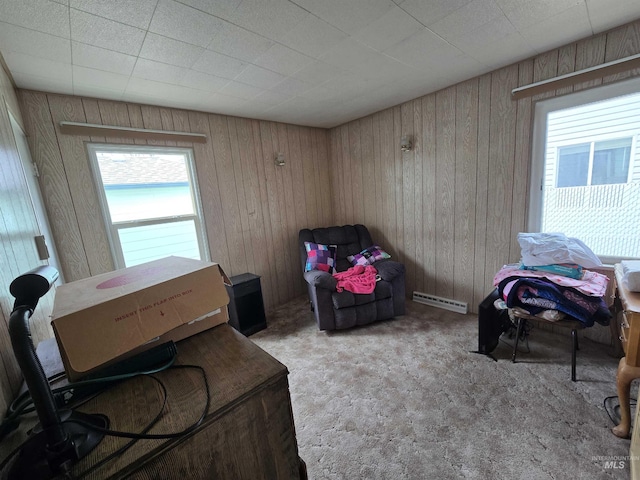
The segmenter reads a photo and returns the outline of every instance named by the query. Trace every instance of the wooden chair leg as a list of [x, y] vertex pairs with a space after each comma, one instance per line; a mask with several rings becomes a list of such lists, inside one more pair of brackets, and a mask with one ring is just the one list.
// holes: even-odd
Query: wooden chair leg
[[571, 380], [575, 382], [576, 380], [576, 352], [578, 349], [578, 344], [577, 331], [574, 329], [571, 330], [572, 342], [572, 353], [571, 376]]

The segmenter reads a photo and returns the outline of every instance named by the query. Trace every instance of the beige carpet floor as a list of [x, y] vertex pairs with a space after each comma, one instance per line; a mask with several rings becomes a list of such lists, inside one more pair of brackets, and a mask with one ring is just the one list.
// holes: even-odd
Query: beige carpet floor
[[[306, 462], [310, 479], [529, 479], [629, 479], [629, 440], [619, 439], [610, 432], [612, 424], [603, 405], [605, 397], [616, 394], [615, 381], [617, 359], [610, 356], [610, 348], [582, 338], [577, 365], [578, 382], [570, 382], [570, 337], [534, 329], [529, 336], [530, 353], [520, 353], [516, 365], [510, 362], [510, 347], [503, 342], [494, 353], [498, 361], [470, 352], [477, 348], [477, 316], [457, 314], [408, 301], [406, 316], [354, 329], [330, 333], [318, 331], [305, 298], [301, 297], [279, 308], [269, 319], [268, 328], [249, 338], [287, 366], [300, 457]], [[634, 383], [632, 397], [638, 391]]]

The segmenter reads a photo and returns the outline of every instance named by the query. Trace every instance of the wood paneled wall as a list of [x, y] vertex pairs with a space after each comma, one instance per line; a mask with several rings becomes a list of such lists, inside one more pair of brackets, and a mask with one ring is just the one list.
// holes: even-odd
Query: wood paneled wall
[[[635, 22], [606, 33], [580, 41], [397, 106], [331, 129], [329, 134], [335, 224], [364, 223], [369, 227], [375, 240], [407, 266], [407, 292], [418, 291], [467, 302], [471, 311], [476, 312], [478, 304], [492, 288], [492, 276], [503, 264], [518, 261], [521, 256], [516, 234], [526, 229], [529, 188], [533, 109], [536, 101], [637, 75], [638, 71], [603, 78], [535, 97], [512, 101], [510, 93], [513, 88], [640, 53], [640, 22]], [[401, 154], [399, 143], [402, 135], [412, 136], [413, 151]]]
[[[297, 242], [298, 232], [300, 228], [327, 226], [333, 223], [328, 169], [327, 130], [197, 112], [29, 91], [20, 91], [22, 111], [26, 123], [32, 155], [40, 171], [40, 182], [67, 282], [110, 271], [114, 268], [86, 150], [86, 142], [135, 143], [130, 139], [62, 135], [59, 130], [61, 120], [141, 128], [202, 133], [207, 136], [206, 144], [177, 143], [194, 149], [197, 175], [211, 257], [220, 264], [229, 276], [249, 272], [260, 275], [266, 309], [270, 310], [304, 292]], [[274, 161], [276, 152], [285, 153], [286, 166], [276, 167]], [[134, 140], [137, 144], [162, 145], [177, 145], [173, 142]]]
[[[9, 292], [10, 283], [18, 276], [44, 263], [39, 260], [33, 238], [40, 233], [31, 201], [23, 167], [21, 162], [9, 117], [10, 111], [18, 123], [22, 122], [18, 105], [17, 97], [10, 80], [4, 69], [0, 65], [0, 412], [5, 412], [7, 407], [17, 393], [22, 381], [22, 376], [14, 356], [8, 329], [8, 323], [15, 299]], [[52, 334], [48, 321], [52, 306], [53, 292], [49, 292], [40, 301], [36, 310], [31, 318], [30, 327], [34, 342], [47, 338]]]
[[[640, 22], [580, 41], [335, 128], [325, 130], [190, 111], [27, 91], [20, 92], [21, 106], [33, 156], [41, 172], [41, 186], [67, 280], [71, 281], [114, 269], [86, 153], [85, 142], [131, 143], [135, 140], [61, 135], [58, 124], [62, 120], [145, 128], [175, 130], [207, 134], [207, 144], [180, 144], [194, 149], [211, 256], [231, 275], [250, 271], [261, 275], [266, 305], [269, 310], [304, 292], [299, 270], [296, 240], [299, 228], [363, 222], [370, 227], [375, 239], [407, 266], [407, 292], [415, 290], [468, 302], [472, 311], [491, 288], [492, 275], [505, 263], [517, 261], [520, 253], [515, 235], [526, 226], [533, 105], [537, 100], [617, 80], [625, 75], [612, 76], [515, 102], [509, 96], [513, 88], [640, 52]], [[403, 134], [412, 136], [413, 151], [401, 154], [398, 141]], [[272, 160], [277, 152], [285, 153], [286, 167], [276, 167]]]

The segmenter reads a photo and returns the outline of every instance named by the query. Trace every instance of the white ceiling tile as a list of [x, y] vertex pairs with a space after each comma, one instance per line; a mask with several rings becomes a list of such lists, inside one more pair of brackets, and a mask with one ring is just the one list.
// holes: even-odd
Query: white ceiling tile
[[[457, 56], [448, 56], [446, 61], [447, 63], [447, 71], [443, 73], [439, 76], [449, 79], [449, 85], [461, 82], [474, 77], [482, 73], [483, 65], [476, 59], [465, 53], [462, 53]], [[443, 60], [436, 62], [436, 65], [441, 65]]]
[[[175, 101], [180, 100], [184, 102], [191, 102], [194, 98], [197, 99], [210, 96], [206, 92], [191, 89], [186, 87], [159, 82], [142, 78], [131, 77], [128, 83], [125, 91], [125, 95], [133, 95], [155, 97], [161, 99], [165, 99], [170, 98]], [[167, 105], [164, 101], [161, 105]], [[153, 104], [159, 104], [154, 102]]]
[[433, 24], [462, 7], [471, 2], [473, 0], [432, 0], [428, 1], [420, 0], [406, 0], [401, 3], [401, 8], [427, 27]]
[[209, 98], [213, 95], [199, 90], [194, 90], [184, 87], [159, 83], [147, 80], [132, 78], [129, 83], [124, 96], [127, 101], [131, 101], [161, 106], [199, 110], [207, 110], [203, 106]]
[[213, 16], [172, 0], [160, 0], [153, 16], [149, 31], [178, 40], [203, 47], [207, 46], [222, 27], [224, 21]]
[[449, 55], [455, 57], [461, 53], [461, 51], [432, 32], [426, 29], [421, 32], [397, 44], [385, 51], [391, 57], [405, 64], [418, 69], [429, 69], [434, 67], [434, 60], [440, 61], [444, 60], [446, 66], [446, 59]]
[[259, 94], [263, 92], [264, 90], [256, 87], [232, 80], [227, 83], [220, 91], [220, 93], [226, 95], [240, 98], [245, 99], [251, 99], [255, 97]]
[[[203, 95], [203, 91], [194, 90], [190, 88], [177, 85], [167, 85], [164, 91], [164, 95], [169, 99], [174, 102], [176, 106], [177, 106], [186, 101], [190, 102], [198, 98]], [[209, 96], [209, 94], [205, 92], [204, 96]]]
[[527, 58], [534, 56], [537, 52], [530, 47], [531, 42], [523, 38], [520, 34], [516, 32], [508, 35], [493, 42], [474, 45], [470, 44], [465, 48], [465, 52], [473, 57], [479, 62], [487, 67], [487, 71], [494, 70]]
[[327, 101], [331, 101], [340, 96], [341, 92], [335, 88], [331, 88], [336, 84], [331, 83], [331, 84], [327, 86], [321, 85], [317, 86], [302, 93], [300, 96], [312, 100], [319, 100], [323, 99]]
[[137, 28], [73, 9], [71, 9], [71, 28], [72, 40], [131, 55], [138, 55], [145, 36], [145, 31]]
[[278, 44], [274, 44], [269, 50], [255, 60], [253, 63], [264, 68], [286, 75], [290, 75], [303, 68], [315, 60], [311, 57], [300, 53], [286, 46]]
[[204, 48], [148, 32], [146, 36], [141, 50], [139, 54], [140, 58], [144, 58], [183, 67], [191, 67], [200, 57], [205, 52]]
[[224, 109], [224, 112], [230, 111], [235, 108], [237, 108], [247, 102], [247, 100], [242, 99], [219, 93], [216, 93], [209, 98], [208, 106], [209, 105], [216, 109]]
[[343, 0], [292, 0], [296, 3], [317, 16], [346, 33], [350, 34], [354, 34], [359, 30], [373, 22], [395, 6], [391, 0], [350, 0], [346, 2]]
[[128, 55], [113, 51], [76, 42], [72, 42], [72, 61], [73, 65], [111, 72], [122, 75], [129, 75], [132, 73], [136, 60], [135, 56]]
[[451, 44], [466, 52], [468, 51], [477, 53], [479, 49], [485, 49], [484, 45], [493, 44], [508, 36], [513, 35], [518, 33], [515, 28], [507, 18], [503, 16], [499, 16], [495, 18], [479, 27], [460, 36], [451, 37], [447, 39]]
[[187, 69], [150, 60], [139, 58], [137, 61], [133, 71], [132, 76], [149, 80], [170, 84], [178, 85], [186, 73]]
[[268, 50], [275, 42], [255, 33], [227, 22], [223, 22], [217, 33], [207, 47], [208, 50], [212, 50], [244, 61], [250, 62]]
[[640, 17], [640, 3], [636, 0], [617, 0], [613, 2], [606, 0], [586, 0], [587, 7], [590, 20], [594, 33], [599, 33], [615, 27], [620, 24], [620, 18], [636, 19]]
[[12, 53], [10, 52], [4, 55], [4, 60], [12, 73], [18, 73], [40, 77], [46, 77], [56, 81], [71, 84], [72, 77], [71, 72], [71, 63], [62, 63], [18, 53]]
[[223, 19], [229, 19], [242, 0], [214, 0], [216, 1], [208, 0], [177, 0], [178, 2], [192, 7]]
[[401, 72], [406, 69], [404, 65], [393, 58], [380, 52], [374, 51], [373, 54], [363, 56], [362, 58], [355, 62], [353, 64], [349, 70], [351, 72], [368, 79], [383, 78], [387, 78], [388, 73], [396, 73]]
[[582, 4], [564, 11], [531, 27], [521, 30], [522, 37], [535, 47], [538, 52], [543, 52], [572, 42], [584, 37], [584, 31], [591, 28], [586, 11], [586, 6]]
[[297, 114], [301, 112], [316, 110], [323, 107], [327, 103], [326, 100], [319, 100], [301, 97], [293, 97], [293, 98], [269, 109], [269, 112], [275, 114], [280, 114], [281, 122], [288, 118], [291, 122], [295, 118], [299, 118]]
[[0, 20], [7, 23], [24, 27], [57, 36], [69, 38], [70, 34], [69, 17], [69, 9], [63, 5], [45, 0], [2, 0], [0, 7]]
[[293, 77], [288, 77], [283, 81], [273, 87], [271, 90], [278, 93], [293, 96], [299, 95], [315, 87], [315, 85], [308, 83]]
[[350, 110], [358, 104], [360, 109], [365, 105], [368, 109], [367, 114], [382, 110], [387, 108], [421, 96], [421, 93], [411, 91], [405, 88], [401, 91], [391, 85], [386, 88], [384, 86], [366, 93], [360, 97], [358, 97], [352, 102], [345, 103], [345, 107]]
[[117, 90], [103, 89], [92, 85], [74, 84], [73, 89], [73, 95], [119, 101], [122, 100], [123, 91]]
[[379, 52], [359, 42], [353, 38], [348, 38], [335, 46], [319, 58], [324, 62], [345, 70], [349, 70], [354, 65], [360, 62], [374, 60], [379, 54]]
[[10, 52], [23, 54], [46, 59], [57, 62], [64, 63], [71, 63], [71, 43], [69, 39], [55, 36], [31, 30], [10, 24], [0, 22], [0, 50], [5, 54]]
[[324, 21], [310, 14], [302, 21], [281, 40], [281, 43], [312, 57], [316, 58], [341, 41], [347, 38], [347, 34], [343, 32]]
[[354, 38], [374, 49], [382, 51], [400, 42], [414, 34], [422, 30], [424, 26], [410, 15], [400, 8], [396, 6], [390, 10], [377, 20], [362, 29], [355, 34]]
[[286, 77], [280, 74], [255, 65], [248, 65], [236, 78], [236, 80], [259, 88], [268, 89], [283, 81]]
[[124, 92], [125, 89], [129, 80], [129, 75], [123, 75], [74, 65], [72, 69], [74, 90], [80, 85], [93, 87], [107, 90]]
[[[363, 117], [375, 112], [385, 107], [375, 107], [371, 104], [371, 100], [369, 97], [361, 96], [352, 99], [342, 104], [342, 108], [349, 112], [349, 119], [351, 120]], [[385, 105], [388, 102], [384, 102]]]
[[61, 78], [42, 76], [35, 74], [22, 73], [17, 71], [12, 72], [12, 76], [18, 88], [72, 95], [73, 91], [71, 77], [71, 68], [69, 65], [69, 72], [68, 79], [66, 75]]
[[429, 26], [430, 30], [447, 40], [464, 35], [481, 27], [486, 24], [491, 22], [498, 18], [506, 20], [505, 15], [496, 3], [492, 0], [474, 0], [438, 21]]
[[350, 71], [352, 73], [370, 81], [374, 81], [381, 84], [393, 80], [397, 80], [402, 78], [407, 75], [412, 68], [382, 53], [376, 53], [376, 56], [368, 56], [359, 61], [354, 63]]
[[276, 117], [284, 112], [286, 112], [291, 109], [292, 101], [296, 98], [294, 97], [281, 103], [277, 104], [273, 106], [269, 109], [269, 117], [277, 121]]
[[191, 88], [211, 92], [217, 92], [229, 82], [229, 79], [227, 79], [199, 72], [193, 70], [189, 70], [184, 75], [184, 76], [180, 82], [180, 85]]
[[262, 93], [255, 97], [255, 100], [272, 106], [277, 105], [290, 99], [294, 96], [281, 93], [274, 91], [267, 90], [262, 92]]
[[633, 0], [204, 0], [0, 0], [0, 49], [18, 87], [155, 104], [319, 126], [332, 126], [437, 90], [468, 78], [640, 18], [640, 2]]
[[158, 0], [111, 0], [107, 1], [101, 0], [71, 0], [70, 7], [102, 17], [122, 23], [144, 29], [148, 28], [155, 8]]
[[233, 79], [239, 74], [240, 74], [247, 64], [239, 60], [213, 51], [206, 50], [191, 68], [194, 70], [225, 78]]
[[230, 16], [232, 23], [274, 40], [279, 41], [301, 21], [309, 14], [305, 10], [287, 0], [270, 0], [267, 2], [263, 0], [243, 0], [235, 11]]
[[48, 92], [56, 92], [72, 94], [73, 88], [71, 70], [71, 64], [55, 62], [41, 58], [33, 57], [19, 53], [10, 53], [4, 54], [4, 59], [9, 69], [18, 88], [23, 88]]
[[346, 73], [346, 69], [342, 68], [320, 61], [315, 61], [302, 69], [294, 73], [292, 77], [296, 78], [315, 85], [320, 84], [330, 79], [343, 74]]
[[326, 99], [350, 99], [355, 97], [361, 95], [373, 86], [380, 86], [375, 82], [371, 81], [350, 73], [332, 79], [313, 89], [303, 93], [302, 96], [306, 98], [316, 98], [320, 101], [322, 94], [318, 96], [318, 92], [325, 92]]
[[584, 0], [538, 0], [534, 2], [527, 0], [495, 0], [507, 17], [518, 30], [522, 30], [552, 17], [577, 5], [584, 5]]
[[166, 92], [168, 84], [142, 78], [131, 77], [127, 85], [125, 92], [126, 95], [140, 95], [154, 97], [162, 97]]

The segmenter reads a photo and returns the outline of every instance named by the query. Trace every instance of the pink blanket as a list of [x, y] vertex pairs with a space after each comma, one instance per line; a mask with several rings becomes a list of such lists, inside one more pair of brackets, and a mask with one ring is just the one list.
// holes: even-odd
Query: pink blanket
[[361, 294], [369, 294], [374, 291], [376, 284], [376, 279], [377, 271], [372, 265], [364, 266], [358, 265], [350, 268], [346, 271], [333, 274], [333, 276], [337, 281], [336, 289], [338, 293], [344, 290], [354, 293]]

